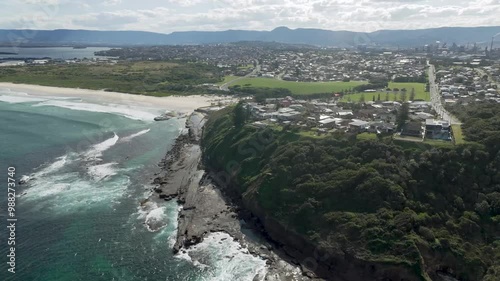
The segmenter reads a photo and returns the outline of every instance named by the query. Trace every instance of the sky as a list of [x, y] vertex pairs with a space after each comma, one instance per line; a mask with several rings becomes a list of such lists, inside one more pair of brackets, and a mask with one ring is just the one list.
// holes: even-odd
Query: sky
[[290, 28], [318, 28], [331, 30], [370, 31], [386, 29], [416, 29], [449, 26], [500, 26], [500, 0], [323, 0], [185, 0], [181, 1], [171, 0], [0, 0], [2, 15], [0, 19], [0, 29], [80, 29], [103, 30], [137, 30], [167, 33], [178, 31], [208, 31], [234, 29], [253, 30], [271, 30], [280, 26], [286, 26]]

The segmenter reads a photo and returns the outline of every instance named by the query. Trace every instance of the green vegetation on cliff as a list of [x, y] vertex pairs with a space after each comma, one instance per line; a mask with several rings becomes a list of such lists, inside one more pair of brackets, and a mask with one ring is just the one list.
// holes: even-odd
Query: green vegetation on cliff
[[159, 96], [176, 95], [205, 94], [211, 91], [198, 85], [206, 83], [217, 83], [222, 79], [217, 67], [199, 63], [139, 61], [135, 62], [120, 62], [116, 64], [99, 63], [59, 64], [0, 67], [0, 82], [9, 82], [73, 88], [80, 88], [96, 90], [105, 89], [109, 91]]
[[437, 280], [437, 272], [447, 272], [461, 280], [480, 281], [494, 281], [500, 276], [500, 127], [500, 104], [476, 104], [474, 110], [461, 110], [465, 121], [463, 129], [468, 144], [448, 148], [402, 147], [390, 139], [372, 140], [341, 134], [319, 139], [307, 138], [297, 132], [272, 128], [261, 129], [241, 121], [247, 116], [241, 106], [226, 109], [215, 114], [209, 119], [202, 142], [205, 162], [213, 171], [223, 172], [231, 178], [232, 192], [241, 197], [244, 205], [261, 218], [270, 217], [280, 223], [288, 232], [297, 234], [334, 256], [350, 254], [365, 262], [397, 266], [411, 272], [411, 280]]

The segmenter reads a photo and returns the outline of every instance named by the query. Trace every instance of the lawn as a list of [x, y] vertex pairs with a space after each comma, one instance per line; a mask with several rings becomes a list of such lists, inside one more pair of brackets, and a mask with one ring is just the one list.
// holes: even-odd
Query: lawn
[[223, 81], [217, 83], [217, 85], [222, 85], [227, 83], [238, 78], [240, 78], [239, 76], [235, 76], [231, 75], [229, 76], [225, 76]]
[[254, 65], [253, 64], [249, 64], [247, 65], [238, 67], [238, 69], [247, 69], [254, 68]]
[[356, 140], [376, 140], [377, 138], [377, 134], [371, 133], [360, 133], [362, 134], [358, 134], [356, 138], [358, 139]]
[[306, 138], [321, 139], [325, 138], [327, 135], [328, 134], [324, 134], [318, 135], [316, 131], [312, 131], [312, 130], [310, 131], [300, 131], [298, 134], [301, 136]]
[[366, 84], [366, 82], [359, 81], [343, 82], [301, 82], [285, 81], [276, 79], [268, 78], [245, 78], [240, 80], [233, 84], [233, 86], [238, 85], [244, 87], [246, 86], [251, 87], [280, 88], [288, 89], [294, 94], [299, 95], [303, 95], [319, 93], [328, 93], [339, 92], [343, 90], [347, 90], [354, 87], [362, 84]]
[[452, 130], [456, 146], [457, 145], [464, 144], [465, 142], [462, 130], [461, 125], [452, 125]]
[[[389, 101], [401, 100], [401, 92], [389, 92], [388, 95], [386, 91], [378, 91], [380, 92], [366, 93], [358, 93], [346, 95], [343, 97], [341, 101], [346, 102], [352, 101], [353, 102], [359, 102], [364, 95], [365, 101], [373, 101], [373, 97], [377, 101], [380, 94], [380, 100], [385, 101], [387, 96]], [[426, 83], [400, 83], [390, 82], [388, 88], [392, 89], [396, 88], [401, 89], [405, 88], [407, 91], [406, 95], [408, 100], [413, 87], [415, 90], [415, 100], [421, 100], [430, 101], [430, 93], [425, 91]]]
[[453, 142], [449, 141], [439, 140], [427, 139], [423, 142], [426, 144], [433, 145], [431, 146], [442, 148], [451, 148], [454, 146]]

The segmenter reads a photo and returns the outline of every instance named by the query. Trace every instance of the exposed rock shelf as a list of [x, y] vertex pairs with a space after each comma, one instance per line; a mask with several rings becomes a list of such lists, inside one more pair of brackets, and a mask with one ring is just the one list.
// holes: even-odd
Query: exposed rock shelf
[[260, 237], [261, 242], [250, 240], [243, 234], [242, 227], [240, 209], [234, 205], [230, 201], [212, 181], [200, 165], [202, 154], [199, 142], [205, 122], [205, 116], [201, 113], [194, 113], [186, 120], [186, 128], [176, 141], [173, 147], [160, 164], [162, 171], [154, 181], [157, 186], [154, 190], [160, 198], [168, 201], [175, 199], [182, 205], [178, 219], [178, 231], [176, 241], [173, 248], [174, 254], [195, 244], [202, 242], [205, 236], [212, 232], [224, 232], [229, 234], [244, 247], [248, 248], [249, 252], [266, 260], [268, 265], [268, 272], [265, 280], [312, 280], [303, 275], [299, 268], [283, 260], [279, 254], [272, 251], [275, 247]]

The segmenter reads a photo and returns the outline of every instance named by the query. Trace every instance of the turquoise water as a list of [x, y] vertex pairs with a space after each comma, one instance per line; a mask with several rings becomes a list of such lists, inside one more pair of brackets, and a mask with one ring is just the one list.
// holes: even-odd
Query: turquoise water
[[[171, 249], [177, 226], [178, 205], [174, 202], [151, 202], [141, 205], [144, 199], [149, 197], [152, 179], [158, 170], [157, 164], [163, 157], [178, 135], [184, 120], [171, 120], [164, 122], [155, 122], [131, 119], [121, 115], [70, 109], [53, 106], [40, 106], [39, 101], [12, 103], [0, 102], [0, 186], [6, 186], [7, 167], [15, 166], [17, 180], [23, 175], [32, 176], [27, 186], [17, 187], [16, 274], [7, 273], [6, 256], [2, 255], [0, 280], [191, 280], [252, 280], [258, 271], [263, 270], [264, 262], [241, 251], [238, 244], [221, 234], [213, 234], [203, 243], [189, 251], [189, 255], [173, 256]], [[6, 223], [5, 211], [7, 206], [6, 192], [2, 192], [0, 206], [2, 223]], [[7, 252], [7, 231], [1, 231], [0, 248], [2, 253]], [[146, 220], [159, 226], [159, 230], [152, 232], [145, 225]]]

